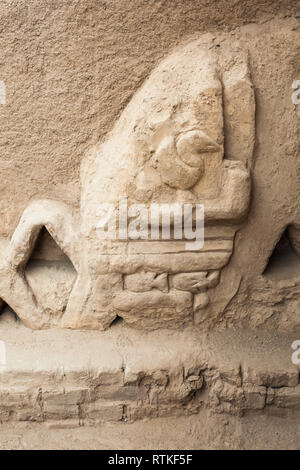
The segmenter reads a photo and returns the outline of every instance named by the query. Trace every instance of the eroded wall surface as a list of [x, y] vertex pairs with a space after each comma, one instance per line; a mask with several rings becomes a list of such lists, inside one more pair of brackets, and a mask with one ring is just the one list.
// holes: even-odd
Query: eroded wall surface
[[[0, 146], [1, 184], [1, 281], [0, 296], [29, 327], [108, 328], [118, 315], [137, 328], [179, 328], [191, 322], [197, 328], [224, 328], [232, 325], [294, 330], [300, 327], [299, 198], [299, 137], [300, 107], [292, 99], [292, 83], [300, 78], [299, 43], [299, 19], [296, 2], [219, 1], [152, 1], [4, 1], [0, 11], [0, 79], [5, 83], [6, 99], [0, 106], [1, 136]], [[93, 239], [97, 203], [116, 202], [122, 191], [134, 202], [204, 202], [210, 216], [206, 242], [209, 248], [187, 256], [178, 244], [156, 248], [145, 257], [148, 247], [134, 245], [132, 258], [127, 258], [121, 247], [104, 247]], [[201, 151], [213, 157], [204, 162], [193, 158]], [[55, 245], [41, 227], [46, 227], [60, 248]], [[280, 239], [279, 247], [271, 266], [269, 260]], [[176, 153], [184, 159], [177, 167], [174, 163]], [[157, 163], [151, 161], [146, 152], [154, 153]], [[160, 75], [165, 70], [168, 78], [165, 85]], [[124, 163], [125, 175], [119, 169]], [[173, 126], [164, 126], [169, 119]], [[226, 180], [224, 174], [234, 175]]]

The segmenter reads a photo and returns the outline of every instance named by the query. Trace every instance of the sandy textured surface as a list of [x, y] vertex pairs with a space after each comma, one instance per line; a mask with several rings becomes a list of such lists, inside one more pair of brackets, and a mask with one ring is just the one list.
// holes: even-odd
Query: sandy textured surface
[[[6, 104], [0, 104], [0, 342], [0, 449], [194, 449], [300, 448], [299, 429], [300, 398], [299, 365], [292, 364], [292, 341], [300, 339], [300, 168], [299, 164], [300, 106], [292, 102], [293, 82], [300, 79], [299, 4], [296, 0], [154, 0], [0, 0], [0, 80], [6, 86]], [[103, 254], [94, 238], [98, 204], [128, 189], [134, 201], [150, 202], [152, 197], [194, 197], [197, 203], [204, 196], [211, 228], [207, 231], [208, 247], [201, 253], [185, 253], [171, 242], [144, 256], [149, 246], [133, 243], [124, 252]]]
[[5, 425], [0, 425], [0, 449], [35, 450], [40, 449], [79, 450], [107, 450], [168, 449], [172, 450], [195, 449], [272, 449], [277, 450], [281, 449], [300, 450], [300, 439], [299, 416], [290, 416], [289, 422], [280, 417], [256, 416], [241, 418], [235, 417], [225, 418], [219, 415], [208, 415], [204, 413], [197, 416], [182, 418], [166, 418], [129, 424], [106, 424], [99, 427], [79, 427], [70, 429], [57, 426], [49, 427], [39, 424], [13, 426]]

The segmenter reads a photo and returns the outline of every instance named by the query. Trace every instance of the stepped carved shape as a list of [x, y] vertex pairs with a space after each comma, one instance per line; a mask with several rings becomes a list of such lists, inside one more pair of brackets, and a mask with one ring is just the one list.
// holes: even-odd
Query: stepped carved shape
[[[255, 101], [248, 68], [247, 54], [241, 50], [239, 60], [232, 61], [229, 56], [220, 58], [207, 41], [196, 40], [177, 49], [158, 65], [134, 96], [105, 140], [91, 150], [83, 162], [81, 172], [81, 205], [78, 213], [62, 203], [50, 200], [34, 201], [24, 212], [9, 244], [3, 251], [0, 272], [0, 297], [13, 308], [24, 324], [33, 329], [55, 326], [79, 329], [107, 329], [118, 315], [136, 328], [151, 329], [167, 327], [176, 328], [191, 322], [200, 323], [212, 301], [211, 294], [222, 279], [221, 269], [229, 263], [234, 247], [235, 233], [247, 217], [249, 207], [251, 183], [249, 169], [253, 153], [255, 121]], [[203, 247], [186, 249], [184, 240], [102, 240], [98, 233], [99, 207], [103, 204], [112, 204], [117, 209], [120, 197], [125, 196], [129, 205], [142, 204], [149, 208], [151, 204], [203, 204], [205, 213], [205, 238]], [[63, 312], [59, 319], [37, 301], [37, 296], [27, 281], [24, 271], [42, 227], [46, 228], [61, 250], [68, 256], [77, 272], [77, 276]], [[43, 282], [44, 295], [47, 296], [47, 288]], [[227, 148], [224, 152], [224, 133]]]

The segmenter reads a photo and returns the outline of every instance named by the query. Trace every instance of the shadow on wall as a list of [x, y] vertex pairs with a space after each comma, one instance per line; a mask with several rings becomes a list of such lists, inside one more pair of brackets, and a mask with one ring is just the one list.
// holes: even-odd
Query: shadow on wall
[[270, 257], [267, 265], [264, 271], [263, 275], [268, 279], [272, 281], [285, 280], [295, 277], [300, 275], [300, 258], [292, 247], [288, 233], [288, 226], [283, 233], [280, 239], [276, 245]]

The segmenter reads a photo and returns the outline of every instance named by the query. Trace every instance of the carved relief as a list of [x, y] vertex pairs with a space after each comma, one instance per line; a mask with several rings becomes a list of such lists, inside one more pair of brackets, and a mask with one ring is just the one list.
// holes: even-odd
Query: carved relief
[[[177, 50], [159, 64], [133, 98], [104, 142], [92, 150], [82, 165], [81, 180], [82, 189], [80, 213], [76, 214], [63, 203], [47, 200], [33, 202], [24, 212], [9, 245], [4, 247], [0, 270], [0, 297], [13, 308], [22, 321], [31, 328], [45, 328], [53, 326], [84, 329], [104, 329], [109, 327], [117, 315], [133, 326], [140, 328], [178, 327], [192, 322], [199, 323], [212, 301], [211, 294], [219, 283], [222, 268], [228, 264], [234, 247], [234, 235], [247, 215], [250, 199], [250, 174], [249, 170], [254, 144], [254, 96], [247, 64], [247, 57], [242, 50], [238, 62], [229, 57], [218, 57], [208, 40], [192, 42]], [[98, 237], [99, 205], [108, 203], [118, 207], [119, 197], [127, 196], [129, 204], [144, 204], [148, 207], [152, 204], [204, 204], [205, 216], [205, 240], [202, 249], [186, 249], [185, 240], [104, 240]], [[65, 277], [64, 287], [59, 290], [60, 302], [41, 302], [42, 297], [47, 298], [56, 287], [52, 282], [48, 286], [34, 267], [25, 277], [25, 269], [40, 232], [44, 226], [74, 266], [74, 273], [62, 269], [60, 275]]]

